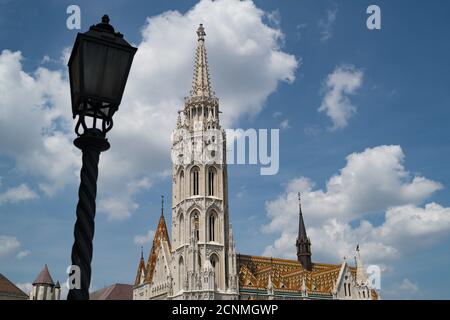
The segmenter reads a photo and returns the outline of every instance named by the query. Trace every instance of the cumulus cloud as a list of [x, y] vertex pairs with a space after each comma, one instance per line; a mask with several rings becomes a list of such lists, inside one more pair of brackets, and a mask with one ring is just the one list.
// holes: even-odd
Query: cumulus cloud
[[10, 188], [4, 192], [0, 194], [0, 205], [7, 203], [15, 203], [23, 201], [30, 200], [38, 198], [38, 195], [25, 184], [18, 185], [20, 186]]
[[20, 246], [20, 242], [16, 237], [12, 236], [4, 235], [0, 235], [0, 257], [5, 256], [17, 250]]
[[28, 250], [23, 250], [19, 252], [16, 257], [18, 257], [16, 258], [20, 260], [22, 259], [29, 255], [32, 252]]
[[323, 100], [318, 110], [319, 112], [323, 112], [330, 117], [333, 123], [331, 130], [341, 129], [347, 126], [349, 118], [355, 114], [357, 110], [356, 106], [352, 104], [349, 97], [352, 95], [356, 94], [356, 92], [361, 86], [363, 82], [363, 71], [352, 65], [342, 65], [336, 67], [334, 71], [330, 74], [328, 76], [324, 83], [323, 88], [324, 92], [325, 92]]
[[[3, 50], [0, 55], [0, 94], [2, 98], [0, 102], [0, 152], [14, 160], [17, 169], [26, 174], [39, 177], [41, 181], [40, 188], [49, 195], [53, 195], [55, 191], [74, 178], [74, 174], [79, 165], [78, 157], [67, 133], [71, 125], [69, 106], [69, 89], [66, 76], [63, 71], [52, 71], [40, 67], [32, 75], [23, 71], [21, 62], [23, 58], [21, 52], [12, 52], [8, 50]], [[27, 186], [22, 186], [23, 190]]]
[[[264, 254], [271, 255], [275, 253], [294, 258], [295, 252], [294, 246], [297, 230], [298, 213], [297, 192], [302, 192], [302, 207], [314, 249], [315, 258], [337, 260], [352, 256], [356, 244], [360, 243], [371, 262], [383, 263], [409, 253], [418, 245], [414, 239], [421, 238], [420, 244], [425, 246], [430, 245], [446, 236], [450, 230], [450, 209], [435, 203], [429, 203], [422, 207], [421, 204], [436, 191], [442, 188], [441, 184], [423, 177], [412, 174], [404, 168], [404, 154], [400, 146], [380, 146], [373, 148], [369, 148], [360, 153], [354, 153], [348, 156], [346, 166], [329, 179], [324, 190], [315, 188], [314, 182], [304, 177], [295, 178], [286, 185], [283, 193], [275, 199], [266, 203], [266, 209], [270, 222], [263, 227], [263, 232], [280, 234], [274, 243], [266, 248]], [[381, 214], [385, 219], [380, 225], [374, 225], [365, 218], [370, 214]]]
[[[203, 22], [207, 32], [206, 43], [210, 67], [212, 84], [221, 102], [223, 125], [230, 126], [240, 118], [257, 114], [262, 108], [268, 96], [275, 91], [280, 82], [293, 83], [300, 59], [283, 51], [282, 45], [284, 36], [277, 23], [278, 19], [274, 13], [267, 13], [257, 7], [252, 1], [222, 0], [217, 1], [203, 0], [186, 12], [168, 11], [147, 19], [141, 30], [142, 41], [137, 44], [138, 48], [119, 112], [115, 115], [115, 126], [108, 136], [112, 149], [101, 155], [99, 173], [99, 210], [108, 214], [111, 220], [129, 217], [137, 207], [134, 198], [135, 194], [146, 189], [146, 185], [130, 190], [124, 190], [127, 183], [147, 179], [152, 182], [167, 177], [171, 167], [170, 156], [170, 132], [175, 125], [177, 112], [183, 107], [183, 97], [189, 94], [193, 69], [196, 41], [195, 29]], [[77, 181], [81, 162], [80, 151], [73, 147], [73, 122], [71, 118], [69, 92], [66, 69], [52, 71], [40, 66], [33, 74], [22, 71], [22, 53], [4, 50], [0, 56], [0, 109], [0, 153], [14, 159], [17, 168], [26, 173], [41, 178], [40, 189], [49, 196], [53, 195], [68, 183]], [[65, 49], [60, 60], [67, 60], [69, 50]]]
[[137, 245], [141, 245], [141, 246], [148, 243], [152, 241], [154, 236], [155, 232], [154, 230], [149, 230], [146, 234], [142, 235], [136, 235], [134, 238], [134, 243]]

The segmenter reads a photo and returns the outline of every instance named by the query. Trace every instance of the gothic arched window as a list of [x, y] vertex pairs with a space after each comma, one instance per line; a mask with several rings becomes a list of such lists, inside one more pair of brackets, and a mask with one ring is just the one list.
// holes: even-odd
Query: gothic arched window
[[208, 170], [208, 196], [214, 196], [216, 192], [215, 193], [216, 185], [216, 170], [214, 167], [210, 167]]
[[219, 286], [220, 272], [220, 265], [218, 256], [216, 254], [212, 254], [210, 257], [210, 262], [214, 270], [214, 283], [216, 288], [220, 287]]
[[191, 169], [191, 194], [194, 195], [199, 195], [199, 173], [200, 171], [198, 167], [195, 167]]
[[192, 213], [191, 218], [191, 229], [193, 233], [194, 237], [196, 237], [196, 240], [199, 241], [199, 214], [197, 210], [196, 210]]
[[179, 182], [179, 188], [178, 192], [179, 196], [178, 201], [179, 201], [183, 200], [185, 196], [184, 193], [184, 184], [185, 186], [184, 177], [184, 172], [183, 169], [180, 173]]
[[209, 222], [208, 220], [209, 230], [209, 241], [215, 241], [217, 236], [216, 231], [216, 217], [215, 212], [212, 212], [209, 216]]
[[181, 291], [184, 287], [185, 271], [183, 257], [180, 257], [179, 262], [179, 290]]
[[185, 229], [184, 222], [184, 216], [182, 212], [179, 214], [178, 225], [178, 234], [179, 244], [180, 246], [184, 244], [184, 227]]

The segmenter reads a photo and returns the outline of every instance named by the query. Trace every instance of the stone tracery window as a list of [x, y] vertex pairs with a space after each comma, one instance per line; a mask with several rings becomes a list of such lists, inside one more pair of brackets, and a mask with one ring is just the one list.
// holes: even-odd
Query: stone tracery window
[[217, 172], [215, 168], [214, 167], [210, 167], [208, 170], [208, 196], [214, 196], [216, 192], [216, 174]]
[[198, 167], [193, 167], [191, 170], [191, 194], [195, 196], [195, 195], [199, 195], [199, 175], [200, 171]]

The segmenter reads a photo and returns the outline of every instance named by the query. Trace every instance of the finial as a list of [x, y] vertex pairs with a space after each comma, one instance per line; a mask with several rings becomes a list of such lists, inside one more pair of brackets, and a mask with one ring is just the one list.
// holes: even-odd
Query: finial
[[103, 15], [101, 19], [101, 23], [99, 23], [93, 26], [91, 26], [90, 30], [95, 30], [103, 32], [113, 33], [117, 36], [119, 37], [123, 37], [123, 35], [119, 33], [115, 33], [114, 27], [113, 26], [109, 24], [110, 20], [109, 16], [105, 14], [106, 15]]
[[204, 36], [206, 36], [206, 34], [204, 30], [203, 24], [200, 24], [198, 29], [197, 30], [198, 40], [201, 41], [199, 40], [204, 40]]
[[103, 15], [102, 19], [102, 23], [109, 24], [110, 20], [108, 15], [104, 14], [106, 15]]
[[298, 192], [298, 196], [299, 208], [299, 214], [302, 214], [301, 203], [301, 194], [302, 193]]
[[161, 195], [161, 216], [163, 216], [164, 212], [164, 195]]
[[143, 246], [141, 246], [141, 259], [143, 259]]
[[356, 247], [356, 251], [359, 252], [359, 242]]

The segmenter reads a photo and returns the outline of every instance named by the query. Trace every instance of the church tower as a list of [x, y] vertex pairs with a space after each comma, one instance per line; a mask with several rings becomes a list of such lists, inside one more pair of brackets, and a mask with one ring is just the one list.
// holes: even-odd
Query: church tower
[[312, 271], [311, 252], [311, 244], [310, 240], [307, 236], [306, 230], [303, 218], [302, 210], [301, 205], [301, 196], [298, 192], [299, 210], [299, 224], [298, 237], [296, 242], [297, 252], [297, 257], [299, 262], [301, 263], [302, 267], [308, 271]]
[[41, 271], [35, 280], [34, 280], [32, 289], [30, 293], [30, 300], [60, 300], [61, 288], [59, 281], [55, 284], [52, 278], [48, 269], [47, 265], [46, 263], [44, 267]]
[[226, 147], [225, 134], [219, 123], [219, 102], [211, 88], [205, 44], [205, 30], [201, 23], [197, 31], [198, 41], [196, 50], [194, 72], [192, 87], [189, 97], [185, 98], [184, 108], [179, 113], [175, 129], [172, 136], [173, 185], [172, 194], [172, 281], [172, 299], [230, 299], [237, 298], [237, 277], [235, 248], [228, 213], [227, 174], [225, 154]]

